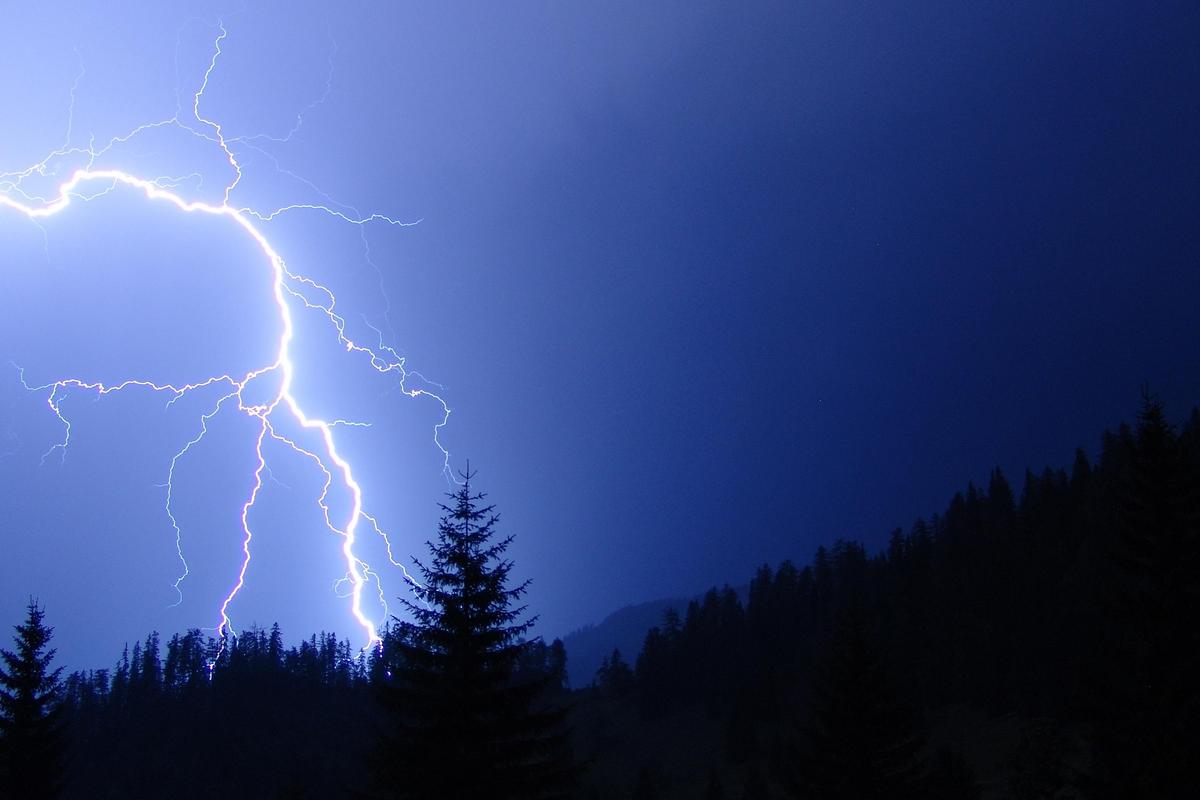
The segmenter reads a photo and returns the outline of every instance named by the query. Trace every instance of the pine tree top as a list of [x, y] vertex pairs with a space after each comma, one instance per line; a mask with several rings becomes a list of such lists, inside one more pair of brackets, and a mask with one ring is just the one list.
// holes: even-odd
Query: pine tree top
[[0, 672], [0, 712], [10, 713], [10, 703], [21, 701], [32, 702], [40, 707], [49, 703], [57, 696], [59, 677], [63, 668], [49, 669], [56, 654], [55, 649], [47, 647], [53, 635], [53, 629], [44, 624], [44, 611], [32, 597], [27, 607], [27, 617], [25, 623], [14, 626], [16, 652], [0, 649], [0, 658], [3, 662]]
[[527, 592], [529, 580], [510, 588], [508, 582], [513, 563], [504, 556], [513, 539], [512, 535], [495, 539], [499, 516], [492, 505], [483, 505], [486, 493], [473, 493], [470, 486], [473, 473], [462, 473], [463, 482], [455, 491], [447, 494], [451, 504], [440, 504], [443, 514], [439, 523], [436, 540], [425, 542], [431, 557], [428, 563], [414, 558], [423, 580], [412, 584], [419, 602], [400, 600], [423, 631], [424, 644], [434, 651], [445, 651], [453, 640], [469, 633], [490, 652], [497, 652], [516, 642], [532, 627], [537, 618], [517, 622], [526, 610], [526, 605], [512, 606]]

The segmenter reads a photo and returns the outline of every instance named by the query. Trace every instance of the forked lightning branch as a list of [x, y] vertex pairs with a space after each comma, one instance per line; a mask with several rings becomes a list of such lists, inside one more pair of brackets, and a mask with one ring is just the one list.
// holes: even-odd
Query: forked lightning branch
[[[240, 413], [254, 421], [254, 458], [247, 470], [248, 487], [240, 509], [241, 561], [233, 581], [215, 613], [218, 640], [237, 633], [231, 617], [233, 604], [245, 585], [254, 547], [253, 513], [269, 466], [266, 445], [272, 441], [311, 465], [324, 479], [314, 502], [329, 532], [340, 538], [349, 608], [369, 646], [378, 642], [381, 619], [373, 619], [364, 609], [364, 593], [374, 590], [387, 617], [386, 595], [381, 575], [360, 556], [355, 546], [367, 535], [382, 537], [390, 565], [400, 569], [406, 581], [414, 582], [402, 563], [394, 558], [388, 534], [368, 511], [355, 469], [338, 447], [337, 428], [361, 423], [317, 417], [307, 412], [292, 388], [303, 360], [297, 358], [294, 320], [298, 314], [319, 314], [347, 357], [359, 361], [364, 369], [394, 375], [404, 395], [433, 402], [438, 413], [432, 439], [441, 453], [443, 471], [449, 476], [449, 454], [438, 437], [451, 412], [443, 398], [427, 389], [418, 374], [406, 368], [404, 358], [382, 341], [368, 345], [351, 338], [332, 289], [290, 269], [279, 247], [264, 234], [265, 224], [282, 214], [323, 213], [341, 224], [407, 224], [380, 214], [358, 215], [335, 205], [297, 203], [266, 211], [236, 206], [232, 200], [244, 174], [237, 155], [240, 145], [250, 146], [248, 139], [226, 139], [220, 123], [205, 116], [202, 107], [209, 80], [218, 65], [228, 30], [218, 22], [211, 58], [186, 113], [177, 108], [174, 116], [137, 126], [99, 146], [93, 141], [86, 147], [72, 145], [74, 102], [79, 81], [72, 87], [66, 142], [42, 160], [19, 171], [0, 173], [0, 208], [33, 221], [57, 215], [68, 216], [74, 204], [96, 200], [118, 189], [137, 191], [148, 203], [165, 204], [183, 215], [205, 215], [226, 220], [230, 237], [246, 237], [256, 245], [261, 262], [250, 267], [269, 271], [278, 336], [272, 360], [244, 373], [196, 376], [191, 382], [178, 384], [157, 381], [153, 376], [128, 376], [117, 382], [101, 382], [84, 375], [66, 376], [33, 386], [19, 372], [26, 389], [43, 394], [49, 410], [62, 426], [62, 437], [45, 453], [65, 456], [71, 442], [72, 424], [63, 402], [74, 393], [90, 393], [96, 397], [135, 391], [162, 393], [172, 401], [196, 392], [216, 397], [196, 420], [194, 434], [175, 451], [165, 477], [165, 515], [174, 536], [181, 569], [173, 586], [180, 597], [189, 572], [186, 556], [186, 538], [173, 509], [176, 467], [208, 434], [210, 422], [219, 414]], [[220, 204], [185, 197], [180, 178], [138, 176], [124, 170], [116, 163], [120, 148], [150, 130], [171, 128], [217, 147], [230, 168]], [[71, 162], [78, 166], [50, 192], [33, 190], [30, 185], [50, 179]], [[306, 445], [285, 433], [284, 420], [312, 433], [316, 445]], [[334, 491], [349, 498], [349, 511], [340, 517], [330, 510]], [[261, 399], [262, 387], [270, 387], [269, 399]], [[288, 137], [304, 123], [301, 114]]]

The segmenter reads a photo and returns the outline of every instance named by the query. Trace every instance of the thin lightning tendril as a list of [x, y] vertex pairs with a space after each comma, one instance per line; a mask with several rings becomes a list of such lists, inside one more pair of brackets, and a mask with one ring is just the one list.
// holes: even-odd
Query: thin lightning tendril
[[[252, 558], [253, 516], [266, 476], [272, 478], [266, 448], [271, 441], [313, 463], [325, 480], [316, 501], [328, 530], [341, 539], [346, 575], [335, 583], [335, 592], [350, 599], [351, 613], [365, 634], [368, 647], [379, 643], [378, 625], [363, 610], [362, 597], [368, 583], [374, 583], [387, 620], [388, 609], [380, 574], [354, 552], [361, 521], [383, 540], [389, 563], [400, 570], [411, 589], [422, 586], [394, 556], [391, 539], [375, 517], [363, 510], [363, 492], [351, 465], [337, 447], [335, 428], [370, 426], [366, 422], [310, 417], [292, 390], [296, 367], [293, 357], [293, 306], [323, 316], [346, 353], [363, 359], [378, 373], [396, 376], [399, 391], [411, 398], [430, 398], [442, 411], [432, 433], [446, 479], [453, 481], [448, 452], [440, 438], [451, 412], [443, 397], [425, 387], [443, 388], [406, 366], [406, 359], [385, 343], [381, 330], [365, 323], [379, 338], [375, 345], [364, 345], [349, 337], [345, 318], [336, 310], [337, 298], [330, 288], [290, 269], [261, 228], [282, 216], [299, 212], [319, 213], [359, 227], [365, 261], [382, 277], [382, 272], [372, 259], [364, 228], [371, 223], [400, 227], [416, 224], [377, 213], [362, 214], [352, 207], [335, 201], [310, 182], [281, 167], [277, 158], [253, 142], [287, 143], [301, 130], [307, 114], [323, 104], [331, 92], [337, 44], [332, 42], [324, 93], [298, 113], [292, 127], [281, 138], [264, 134], [227, 138], [220, 122], [205, 116], [201, 105], [230, 33], [219, 19], [210, 57], [186, 118], [179, 102], [173, 117], [140, 125], [98, 147], [93, 136], [86, 147], [73, 145], [76, 92], [86, 73], [82, 63], [71, 88], [66, 137], [62, 146], [24, 170], [0, 174], [0, 206], [13, 210], [34, 222], [57, 215], [77, 202], [90, 202], [122, 188], [140, 191], [148, 201], [166, 203], [184, 213], [226, 218], [256, 243], [273, 275], [272, 293], [281, 326], [274, 361], [244, 373], [207, 376], [181, 385], [131, 377], [114, 383], [71, 377], [32, 385], [18, 366], [19, 380], [28, 391], [45, 394], [46, 403], [63, 428], [63, 436], [42, 455], [42, 463], [56, 452], [64, 459], [71, 440], [72, 424], [62, 405], [71, 392], [93, 392], [97, 398], [136, 388], [169, 395], [168, 407], [184, 397], [220, 386], [220, 394], [198, 418], [198, 432], [172, 455], [166, 477], [164, 510], [172, 528], [181, 570], [173, 585], [177, 607], [183, 600], [182, 585], [191, 573], [184, 555], [183, 532], [174, 508], [176, 471], [180, 462], [209, 435], [210, 424], [228, 405], [257, 422], [253, 484], [241, 507], [241, 560], [235, 582], [220, 603], [216, 632], [222, 650], [227, 636], [237, 637], [229, 611], [245, 584]], [[180, 188], [194, 182], [197, 192], [204, 184], [202, 173], [145, 178], [101, 164], [111, 151], [148, 132], [175, 128], [218, 147], [232, 172], [219, 204], [184, 198]], [[278, 171], [303, 183], [328, 204], [296, 202], [265, 211], [231, 205], [231, 197], [244, 177], [235, 147], [240, 145], [266, 156]], [[58, 161], [73, 158], [87, 159], [47, 197], [25, 188], [30, 178], [58, 178]], [[280, 415], [316, 435], [321, 447], [308, 448], [278, 431], [275, 421]], [[350, 509], [343, 522], [335, 522], [328, 500], [335, 483], [350, 496]], [[247, 389], [272, 377], [279, 385], [267, 402], [248, 402]]]

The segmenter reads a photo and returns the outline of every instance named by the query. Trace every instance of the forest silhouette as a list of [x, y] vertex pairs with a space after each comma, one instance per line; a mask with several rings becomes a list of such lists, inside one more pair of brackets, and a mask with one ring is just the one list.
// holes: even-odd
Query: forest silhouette
[[62, 675], [53, 667], [51, 616], [34, 599], [0, 665], [0, 796], [7, 798], [263, 798], [400, 797], [495, 798], [1017, 798], [1180, 798], [1200, 796], [1194, 757], [1200, 750], [1200, 633], [1200, 410], [1173, 428], [1159, 402], [1147, 392], [1135, 424], [1103, 434], [1098, 459], [1078, 450], [1071, 468], [1025, 472], [1019, 493], [998, 468], [982, 488], [969, 483], [942, 512], [895, 531], [879, 554], [846, 539], [818, 549], [809, 564], [763, 565], [743, 593], [725, 585], [666, 615], [646, 635], [640, 653], [611, 653], [588, 686], [567, 686], [564, 644], [534, 638], [521, 599], [529, 586], [509, 584], [510, 562], [494, 511], [466, 483], [450, 496], [408, 614], [382, 630], [383, 646], [363, 654], [328, 632], [289, 646], [277, 626], [217, 641], [196, 630], [132, 644], [111, 667]]

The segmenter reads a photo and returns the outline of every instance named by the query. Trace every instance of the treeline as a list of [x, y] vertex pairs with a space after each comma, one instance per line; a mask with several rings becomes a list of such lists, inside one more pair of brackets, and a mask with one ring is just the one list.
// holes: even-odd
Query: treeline
[[[43, 609], [31, 598], [26, 623], [16, 626], [15, 651], [0, 650], [0, 800], [135, 798], [397, 798], [422, 797], [452, 769], [461, 769], [489, 788], [486, 797], [520, 799], [568, 797], [575, 775], [563, 710], [567, 701], [565, 651], [562, 642], [523, 637], [530, 623], [517, 621], [524, 607], [508, 608], [525, 587], [506, 588], [508, 562], [494, 563], [509, 541], [488, 543], [492, 528], [479, 525], [468, 502], [468, 533], [442, 531], [441, 546], [454, 565], [438, 557], [420, 594], [425, 617], [416, 623], [396, 622], [381, 630], [379, 644], [362, 651], [326, 632], [287, 648], [278, 625], [215, 638], [195, 629], [171, 637], [163, 646], [157, 632], [123, 652], [113, 669], [81, 671], [60, 678]], [[441, 796], [467, 799], [484, 796], [460, 782]], [[473, 604], [487, 613], [461, 613]]]
[[[1019, 496], [999, 469], [984, 488], [971, 485], [954, 496], [945, 512], [892, 533], [886, 551], [873, 555], [849, 540], [818, 549], [810, 565], [759, 569], [744, 600], [730, 587], [713, 591], [652, 629], [632, 665], [616, 652], [603, 665], [578, 731], [582, 749], [596, 759], [589, 796], [682, 797], [913, 798], [1167, 798], [1200, 796], [1200, 780], [1192, 758], [1200, 749], [1200, 413], [1194, 412], [1179, 432], [1170, 427], [1158, 402], [1148, 397], [1136, 425], [1105, 434], [1097, 461], [1078, 451], [1072, 469], [1025, 473]], [[636, 729], [623, 739], [614, 728]]]
[[447, 507], [422, 574], [421, 603], [406, 603], [412, 619], [382, 631], [382, 647], [363, 653], [328, 633], [286, 648], [278, 626], [217, 640], [193, 630], [162, 642], [156, 633], [124, 652], [113, 668], [58, 677], [37, 602], [0, 664], [0, 797], [40, 798], [383, 797], [763, 800], [1064, 798], [1169, 800], [1200, 796], [1194, 757], [1200, 740], [1200, 412], [1175, 430], [1153, 398], [1147, 398], [1135, 426], [1104, 434], [1098, 459], [1078, 452], [1071, 468], [1026, 473], [1019, 492], [995, 469], [986, 487], [966, 486], [942, 513], [893, 532], [883, 553], [846, 540], [818, 550], [809, 565], [762, 566], [744, 592], [716, 588], [650, 630], [635, 658], [612, 652], [590, 686], [567, 690], [564, 646], [526, 639], [532, 623], [519, 603], [527, 585], [508, 586], [507, 538], [494, 538], [495, 514], [464, 482]]
[[367, 683], [377, 659], [360, 657], [347, 643], [330, 634], [316, 635], [296, 647], [285, 648], [278, 626], [269, 631], [255, 630], [219, 641], [194, 630], [169, 639], [162, 654], [157, 633], [123, 654], [114, 669], [71, 674], [64, 682], [64, 720], [69, 736], [67, 798], [148, 797], [153, 786], [174, 797], [212, 797], [219, 793], [250, 797], [341, 795], [344, 786], [362, 790], [362, 762], [379, 722]]
[[[196, 629], [172, 637], [163, 646], [156, 632], [124, 652], [113, 669], [72, 673], [63, 680], [62, 721], [68, 734], [67, 776], [63, 798], [156, 797], [156, 787], [176, 798], [208, 798], [220, 795], [269, 798], [348, 797], [367, 791], [373, 779], [368, 764], [390, 722], [378, 705], [378, 692], [403, 665], [401, 629], [394, 626], [382, 631], [382, 646], [363, 651], [327, 632], [287, 648], [278, 624], [269, 630], [255, 629], [219, 640]], [[523, 685], [545, 676], [562, 686], [566, 658], [560, 642], [549, 645], [538, 639], [523, 643], [511, 679]]]
[[64, 680], [54, 664], [53, 633], [37, 600], [30, 598], [26, 623], [15, 626], [14, 651], [0, 648], [0, 800], [51, 800], [55, 798], [349, 798], [381, 800], [437, 796], [453, 800], [559, 800], [572, 796], [577, 773], [571, 751], [565, 705], [566, 654], [561, 643], [528, 638], [533, 622], [519, 603], [529, 584], [507, 585], [512, 563], [504, 557], [512, 537], [495, 538], [496, 515], [470, 487], [472, 475], [464, 473], [428, 547], [429, 563], [415, 562], [422, 580], [411, 583], [416, 602], [401, 598], [411, 620], [394, 620], [365, 652], [327, 633], [286, 649], [279, 626], [212, 638], [195, 629], [162, 643], [156, 632], [123, 653], [114, 669], [74, 673]]

